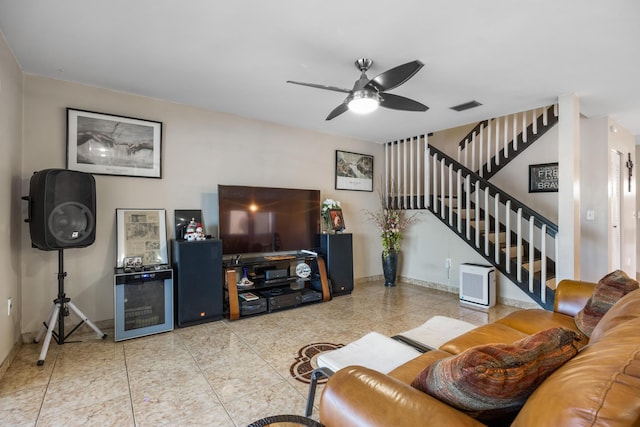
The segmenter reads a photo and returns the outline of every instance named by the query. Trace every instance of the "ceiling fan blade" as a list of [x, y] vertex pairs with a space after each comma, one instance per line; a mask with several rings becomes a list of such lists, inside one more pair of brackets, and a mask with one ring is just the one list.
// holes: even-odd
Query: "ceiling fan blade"
[[399, 110], [412, 111], [426, 111], [430, 108], [421, 103], [411, 99], [402, 96], [386, 93], [381, 94], [382, 100], [380, 106], [391, 109]]
[[345, 93], [350, 93], [351, 91], [350, 89], [346, 89], [333, 86], [322, 85], [318, 84], [309, 83], [293, 81], [287, 81], [287, 83], [311, 87], [326, 90]]
[[327, 116], [326, 121], [330, 120], [334, 118], [347, 111], [348, 107], [347, 103], [343, 103], [339, 105], [331, 111], [331, 113]]
[[416, 60], [393, 68], [382, 73], [369, 81], [368, 86], [371, 86], [380, 92], [387, 91], [397, 87], [404, 83], [419, 71], [424, 65], [421, 61]]

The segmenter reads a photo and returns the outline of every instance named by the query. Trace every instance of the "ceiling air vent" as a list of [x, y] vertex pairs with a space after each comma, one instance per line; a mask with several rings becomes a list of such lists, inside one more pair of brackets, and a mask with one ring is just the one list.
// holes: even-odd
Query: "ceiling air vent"
[[477, 107], [483, 105], [477, 101], [473, 100], [456, 106], [450, 107], [450, 109], [460, 112], [466, 110]]

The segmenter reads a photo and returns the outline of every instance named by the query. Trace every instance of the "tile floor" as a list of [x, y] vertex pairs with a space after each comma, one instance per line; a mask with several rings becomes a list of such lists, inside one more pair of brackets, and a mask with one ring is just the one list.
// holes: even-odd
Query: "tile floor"
[[351, 295], [339, 296], [328, 302], [230, 322], [225, 320], [176, 330], [166, 333], [115, 343], [112, 330], [104, 330], [110, 337], [101, 341], [89, 328], [87, 334], [76, 332], [64, 346], [52, 343], [43, 366], [36, 366], [41, 344], [25, 344], [0, 382], [0, 426], [245, 426], [255, 420], [278, 414], [304, 414], [308, 385], [291, 378], [290, 369], [300, 348], [313, 342], [348, 343], [373, 330], [390, 336], [418, 326], [434, 315], [446, 315], [480, 325], [504, 316], [516, 308], [498, 305], [487, 313], [459, 306], [457, 295], [414, 285], [402, 284], [394, 288], [385, 288], [382, 281], [359, 284]]

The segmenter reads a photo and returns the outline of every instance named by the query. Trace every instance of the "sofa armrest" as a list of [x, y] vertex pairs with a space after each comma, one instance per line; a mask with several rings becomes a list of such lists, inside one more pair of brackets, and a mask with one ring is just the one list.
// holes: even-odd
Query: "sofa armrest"
[[327, 427], [336, 426], [392, 426], [396, 427], [407, 426], [485, 426], [483, 424], [465, 414], [418, 390], [387, 375], [359, 366], [349, 366], [332, 375], [323, 391], [320, 402], [320, 422]]
[[568, 315], [573, 317], [583, 308], [592, 294], [596, 283], [565, 279], [558, 284], [555, 295], [554, 307], [554, 311], [560, 313]]

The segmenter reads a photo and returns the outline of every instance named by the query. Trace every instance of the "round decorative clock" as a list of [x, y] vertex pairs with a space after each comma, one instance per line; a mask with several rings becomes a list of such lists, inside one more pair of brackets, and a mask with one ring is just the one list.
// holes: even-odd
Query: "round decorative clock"
[[303, 262], [302, 262], [298, 264], [297, 265], [295, 271], [297, 276], [301, 278], [307, 278], [309, 277], [311, 273], [311, 269], [309, 265]]

